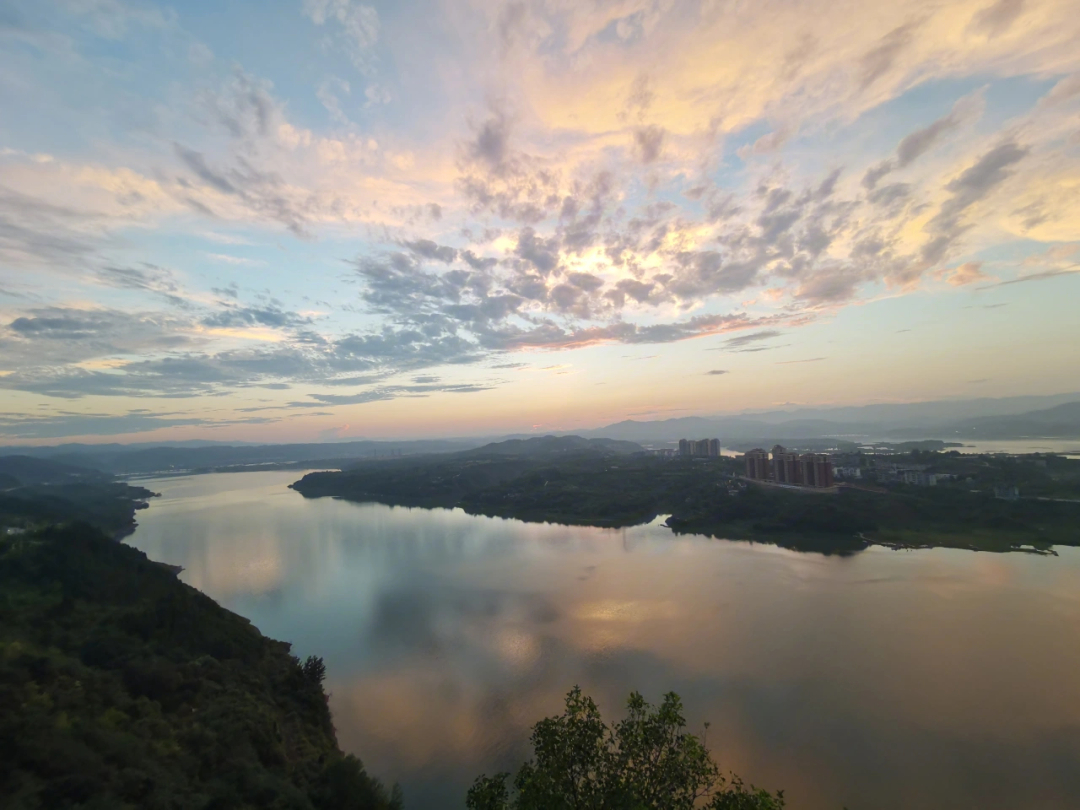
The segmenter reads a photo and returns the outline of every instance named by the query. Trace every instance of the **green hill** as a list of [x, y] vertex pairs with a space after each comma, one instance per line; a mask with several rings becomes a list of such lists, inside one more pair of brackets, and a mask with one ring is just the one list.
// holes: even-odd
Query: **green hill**
[[75, 482], [108, 481], [112, 479], [111, 475], [94, 469], [51, 460], [23, 455], [0, 456], [0, 475], [11, 477], [23, 485], [38, 484], [58, 484]]
[[248, 621], [224, 609], [137, 550], [115, 542], [93, 527], [76, 525], [0, 539], [0, 791], [0, 806], [13, 810], [160, 808], [174, 810], [221, 808], [277, 808], [295, 810], [377, 810], [401, 806], [396, 789], [392, 797], [359, 763], [339, 750], [322, 684], [323, 668], [319, 658], [302, 663], [290, 653], [290, 645], [263, 637]]

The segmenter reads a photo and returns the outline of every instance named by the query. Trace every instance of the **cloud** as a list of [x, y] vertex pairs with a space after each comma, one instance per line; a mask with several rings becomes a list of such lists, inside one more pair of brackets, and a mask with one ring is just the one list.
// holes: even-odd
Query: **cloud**
[[13, 266], [37, 266], [58, 264], [68, 266], [93, 254], [100, 246], [99, 226], [102, 218], [91, 212], [47, 202], [23, 193], [0, 186], [0, 259]]
[[1002, 143], [983, 154], [977, 161], [946, 185], [945, 189], [953, 195], [943, 202], [937, 214], [928, 223], [927, 230], [937, 236], [923, 246], [922, 257], [932, 265], [943, 259], [952, 245], [967, 227], [961, 221], [963, 215], [1009, 177], [1013, 167], [1027, 156], [1030, 150], [1010, 140]]
[[860, 60], [859, 80], [862, 90], [866, 88], [890, 71], [903, 51], [912, 42], [918, 24], [914, 22], [909, 22], [892, 30], [886, 35], [869, 51]]
[[290, 407], [298, 407], [302, 408], [332, 406], [355, 405], [404, 397], [424, 397], [434, 393], [449, 393], [464, 394], [493, 390], [493, 386], [470, 384], [460, 384], [448, 385], [423, 383], [423, 384], [385, 386], [358, 393], [345, 395], [312, 393], [308, 395], [314, 402], [301, 401], [290, 403]]
[[[300, 97], [285, 67], [221, 72], [229, 53], [171, 75], [167, 55], [193, 52], [171, 15], [139, 21], [115, 2], [80, 4], [79, 21], [34, 33], [36, 45], [5, 49], [5, 71], [24, 78], [23, 115], [1, 153], [0, 252], [5, 288], [24, 296], [0, 320], [0, 386], [52, 396], [220, 396], [258, 386], [312, 389], [337, 398], [425, 394], [392, 382], [400, 374], [424, 387], [440, 365], [521, 368], [507, 352], [577, 348], [598, 343], [657, 344], [735, 332], [745, 343], [723, 343], [722, 351], [758, 352], [780, 347], [777, 338], [846, 304], [914, 289], [924, 276], [957, 286], [986, 285], [992, 280], [972, 257], [1017, 237], [1071, 242], [1076, 181], [1077, 20], [1066, 2], [1032, 5], [1006, 0], [935, 6], [905, 1], [884, 8], [745, 4], [734, 15], [645, 0], [605, 4], [433, 5], [430, 25], [455, 32], [440, 48], [412, 48], [408, 82], [396, 82], [378, 11], [355, 0], [308, 0], [298, 5], [324, 49], [347, 53], [364, 75], [346, 80], [314, 68]], [[185, 249], [156, 260], [184, 234], [225, 244], [259, 243], [266, 270], [245, 273], [244, 292], [230, 280], [244, 256], [202, 253], [219, 265], [189, 265]], [[141, 68], [129, 49], [111, 49], [107, 61], [92, 37], [138, 35], [162, 58], [145, 85], [171, 77], [167, 95], [114, 81]], [[71, 146], [52, 154], [18, 151], [16, 144], [38, 142], [25, 120], [45, 120], [31, 96], [50, 101], [50, 126], [72, 134]], [[1031, 266], [1009, 284], [1071, 274], [1065, 258]], [[974, 75], [988, 85], [938, 113]], [[344, 279], [319, 262], [351, 255]], [[496, 90], [478, 85], [477, 76], [499, 76]], [[1029, 89], [1057, 81], [1041, 100]], [[282, 281], [292, 272], [313, 289]], [[423, 124], [401, 110], [424, 109]], [[972, 127], [986, 103], [994, 113]], [[898, 135], [880, 148], [879, 131]]]
[[730, 373], [728, 370], [711, 370], [705, 373], [710, 376], [715, 375], [722, 375]]
[[228, 254], [216, 253], [205, 253], [206, 257], [215, 261], [240, 266], [261, 266], [266, 263], [262, 261], [243, 257], [239, 257]]
[[470, 158], [486, 166], [496, 173], [504, 172], [510, 153], [509, 143], [510, 135], [510, 122], [506, 113], [500, 109], [495, 109], [488, 118], [479, 125], [474, 138], [468, 146], [467, 153]]
[[75, 21], [93, 32], [96, 36], [109, 40], [121, 40], [127, 37], [133, 29], [164, 29], [174, 25], [176, 21], [175, 12], [139, 3], [126, 3], [119, 0], [92, 0], [88, 2], [79, 0], [66, 0], [62, 5]]
[[451, 247], [445, 246], [441, 246], [431, 240], [425, 239], [422, 239], [411, 242], [406, 242], [403, 244], [420, 257], [437, 260], [446, 263], [452, 263], [457, 257], [457, 250]]
[[879, 181], [894, 169], [896, 164], [892, 159], [888, 159], [879, 163], [867, 170], [862, 181], [863, 186], [870, 190], [874, 189]]
[[76, 436], [93, 436], [140, 433], [159, 430], [163, 428], [183, 426], [220, 427], [245, 423], [266, 423], [267, 419], [236, 419], [216, 421], [194, 416], [174, 415], [159, 415], [134, 412], [120, 415], [98, 413], [80, 414], [72, 413], [52, 415], [30, 415], [22, 413], [0, 413], [0, 437], [11, 439], [52, 439]]
[[139, 267], [106, 266], [97, 271], [97, 277], [102, 284], [123, 289], [149, 292], [162, 297], [170, 303], [179, 306], [186, 306], [188, 303], [186, 294], [182, 289], [175, 275], [167, 269], [145, 262]]
[[[308, 221], [314, 213], [311, 200], [304, 200], [297, 195], [289, 193], [282, 178], [276, 172], [261, 170], [244, 158], [238, 158], [235, 166], [227, 169], [212, 168], [204, 155], [175, 142], [174, 149], [184, 166], [211, 191], [234, 198], [259, 216], [278, 221], [285, 226], [297, 236], [306, 236]], [[200, 213], [212, 212], [212, 207], [206, 203], [187, 197], [188, 202]]]
[[1025, 157], [1030, 151], [1014, 142], [1005, 142], [987, 152], [973, 165], [945, 187], [955, 195], [943, 205], [938, 217], [947, 222], [954, 221], [961, 213], [984, 197], [992, 189], [1001, 183], [1009, 174], [1009, 169]]
[[897, 164], [899, 168], [904, 168], [931, 149], [949, 133], [964, 123], [980, 115], [985, 104], [982, 89], [957, 101], [948, 115], [936, 120], [927, 126], [911, 133], [903, 138], [897, 148]]
[[773, 339], [782, 335], [784, 333], [774, 330], [765, 330], [762, 331], [738, 335], [729, 339], [725, 340], [723, 344], [724, 350], [731, 351], [740, 351], [753, 344]]
[[[866, 171], [862, 181], [863, 186], [872, 192], [879, 181], [894, 170], [906, 168], [940, 142], [951, 132], [980, 115], [985, 105], [984, 90], [980, 90], [959, 99], [954, 105], [949, 114], [934, 121], [925, 127], [915, 130], [903, 138], [897, 146], [895, 159], [891, 158], [881, 161]], [[871, 194], [871, 201], [877, 203], [888, 202], [892, 199], [883, 199], [880, 192], [876, 200]], [[891, 189], [910, 188], [907, 184], [894, 184]]]
[[[489, 354], [476, 343], [447, 331], [384, 327], [381, 331], [326, 338], [310, 330], [311, 319], [272, 304], [260, 307], [230, 306], [198, 317], [58, 307], [31, 309], [0, 328], [0, 373], [0, 387], [68, 399], [95, 396], [159, 397], [175, 398], [214, 395], [256, 386], [286, 388], [294, 384], [338, 386], [374, 384], [388, 375], [413, 368], [477, 362]], [[251, 329], [274, 330], [279, 336], [275, 343], [205, 352], [216, 330], [242, 338]]]
[[289, 312], [275, 306], [265, 307], [231, 307], [204, 317], [201, 322], [205, 326], [211, 328], [231, 328], [257, 326], [263, 326], [273, 328], [292, 328], [310, 325], [313, 320], [309, 317], [300, 315], [294, 312]]
[[636, 151], [641, 162], [647, 164], [652, 163], [660, 157], [663, 147], [665, 131], [662, 127], [654, 125], [637, 128], [634, 133], [634, 140]]
[[[19, 372], [25, 369], [72, 365], [94, 359], [112, 356], [135, 355], [145, 352], [179, 350], [195, 345], [196, 341], [187, 331], [191, 325], [187, 317], [161, 313], [63, 307], [40, 307], [26, 310], [23, 314], [0, 326], [0, 370]], [[0, 386], [8, 388], [13, 376], [0, 377]]]
[[329, 76], [320, 83], [316, 90], [316, 96], [326, 109], [332, 121], [344, 125], [350, 125], [351, 121], [342, 106], [339, 94], [349, 95], [351, 91], [350, 83], [336, 76]]
[[1003, 281], [988, 286], [993, 287], [1009, 286], [1021, 283], [1044, 281], [1062, 277], [1080, 274], [1080, 263], [1070, 267], [1059, 269], [1024, 275], [1012, 280]]
[[557, 266], [559, 262], [557, 247], [558, 243], [554, 237], [546, 239], [537, 236], [536, 231], [531, 227], [527, 226], [520, 231], [515, 253], [531, 265], [537, 271], [545, 276], [551, 273]]
[[795, 297], [800, 300], [819, 305], [840, 303], [854, 298], [860, 284], [866, 280], [860, 269], [852, 267], [838, 267], [824, 270], [804, 280], [795, 291]]
[[989, 281], [992, 277], [982, 272], [982, 262], [967, 262], [955, 268], [946, 268], [934, 273], [934, 277], [953, 286], [965, 286], [971, 284]]
[[973, 31], [984, 34], [989, 37], [995, 37], [1005, 34], [1024, 10], [1025, 0], [996, 0], [998, 1], [978, 12], [973, 19], [970, 27]]
[[353, 0], [303, 0], [303, 12], [319, 27], [335, 21], [340, 29], [339, 37], [355, 66], [362, 71], [370, 69], [373, 56], [372, 52], [379, 38], [380, 26], [379, 16], [375, 8]]
[[799, 364], [817, 362], [822, 361], [829, 358], [823, 357], [816, 357], [807, 359], [784, 361], [779, 361], [775, 364], [781, 365], [792, 364]]

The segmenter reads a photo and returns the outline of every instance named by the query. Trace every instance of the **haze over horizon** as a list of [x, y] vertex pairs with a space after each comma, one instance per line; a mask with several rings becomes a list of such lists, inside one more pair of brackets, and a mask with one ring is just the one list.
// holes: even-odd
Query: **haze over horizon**
[[1065, 0], [749, 4], [666, 0], [386, 3], [333, 0], [170, 4], [119, 0], [0, 3], [0, 376], [0, 442], [229, 440], [266, 442], [565, 431], [622, 421], [769, 409], [1062, 394], [1080, 375], [1080, 14]]

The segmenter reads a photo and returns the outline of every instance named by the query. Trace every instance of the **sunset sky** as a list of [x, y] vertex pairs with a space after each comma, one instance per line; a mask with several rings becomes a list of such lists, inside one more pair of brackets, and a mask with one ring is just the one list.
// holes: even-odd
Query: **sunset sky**
[[203, 440], [287, 441], [505, 433], [593, 427], [616, 421], [782, 407], [1059, 393], [1080, 389], [1080, 21], [1075, 0], [837, 2], [573, 0], [360, 3], [355, 0], [189, 0], [168, 5], [121, 0], [0, 0], [0, 442]]

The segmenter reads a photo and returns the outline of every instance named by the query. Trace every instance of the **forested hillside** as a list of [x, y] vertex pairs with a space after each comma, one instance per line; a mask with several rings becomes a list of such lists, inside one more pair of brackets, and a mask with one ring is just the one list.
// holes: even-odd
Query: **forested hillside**
[[118, 543], [86, 524], [0, 538], [0, 784], [0, 805], [9, 810], [127, 808], [288, 808], [298, 810], [377, 810], [400, 807], [400, 799], [366, 774], [358, 760], [339, 750], [322, 684], [324, 669], [320, 659], [297, 660], [287, 644], [264, 637], [246, 620], [226, 610], [135, 549]]

